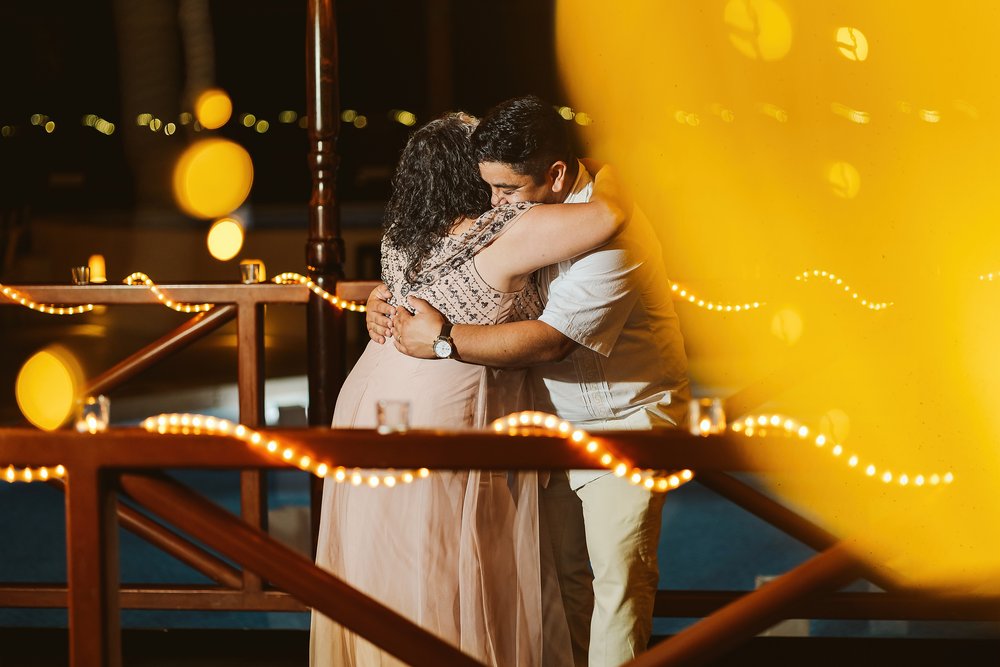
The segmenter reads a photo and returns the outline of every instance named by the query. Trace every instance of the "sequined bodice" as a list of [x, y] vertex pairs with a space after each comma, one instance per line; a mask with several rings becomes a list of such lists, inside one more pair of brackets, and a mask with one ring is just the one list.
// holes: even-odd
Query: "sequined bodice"
[[534, 204], [519, 203], [501, 206], [486, 212], [463, 234], [446, 236], [421, 266], [414, 281], [405, 280], [406, 257], [399, 249], [382, 241], [382, 279], [392, 293], [391, 303], [397, 307], [405, 305], [405, 297], [411, 295], [425, 300], [439, 310], [452, 323], [477, 324], [491, 324], [537, 318], [543, 307], [534, 278], [530, 279], [524, 288], [517, 292], [500, 292], [489, 285], [478, 273], [473, 258], [514, 222]]

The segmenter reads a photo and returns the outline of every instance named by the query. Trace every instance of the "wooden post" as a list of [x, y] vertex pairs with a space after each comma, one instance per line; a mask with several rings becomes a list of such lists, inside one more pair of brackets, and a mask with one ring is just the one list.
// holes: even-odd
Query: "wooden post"
[[[336, 174], [338, 163], [335, 147], [339, 131], [339, 91], [336, 20], [333, 0], [308, 0], [307, 37], [307, 73], [309, 136], [310, 143], [309, 164], [312, 177], [312, 192], [309, 208], [309, 237], [306, 248], [306, 258], [309, 277], [326, 290], [335, 293], [337, 281], [343, 279], [343, 242], [340, 236], [339, 202], [336, 196]], [[345, 314], [312, 294], [307, 307], [309, 402], [309, 424], [316, 426], [330, 426], [336, 397], [345, 375]]]
[[[329, 292], [335, 293], [337, 282], [344, 278], [343, 268], [344, 248], [340, 235], [339, 202], [336, 196], [336, 173], [339, 159], [335, 150], [340, 120], [336, 15], [333, 0], [307, 0], [307, 95], [310, 149], [309, 166], [312, 177], [312, 191], [309, 207], [309, 237], [306, 248], [306, 258], [309, 277]], [[311, 426], [327, 426], [331, 424], [335, 400], [346, 375], [346, 328], [344, 312], [334, 308], [311, 292], [307, 308], [308, 421]], [[310, 478], [311, 533], [314, 551], [319, 529], [322, 479]]]
[[118, 549], [118, 527], [116, 519], [117, 497], [108, 484], [107, 475], [95, 466], [80, 465], [70, 469], [67, 482], [66, 505], [67, 554], [70, 660], [71, 667], [117, 667], [121, 666]]
[[[238, 357], [239, 416], [241, 423], [251, 428], [264, 427], [264, 305], [248, 301], [238, 303], [237, 325]], [[267, 531], [267, 500], [266, 473], [258, 469], [240, 471], [241, 507], [242, 518], [251, 525]], [[262, 582], [257, 574], [245, 569], [243, 573], [243, 589], [249, 592], [258, 592], [262, 590]]]

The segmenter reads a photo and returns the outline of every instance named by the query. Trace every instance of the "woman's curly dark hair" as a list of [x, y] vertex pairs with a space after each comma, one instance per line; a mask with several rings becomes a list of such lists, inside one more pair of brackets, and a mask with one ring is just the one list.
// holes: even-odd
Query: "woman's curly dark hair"
[[490, 208], [490, 190], [481, 177], [470, 139], [476, 120], [464, 114], [450, 113], [428, 123], [413, 133], [402, 152], [392, 183], [392, 193], [386, 208], [385, 225], [387, 242], [401, 251], [407, 259], [405, 274], [407, 280], [414, 280], [423, 262], [458, 219], [466, 217], [475, 218]]

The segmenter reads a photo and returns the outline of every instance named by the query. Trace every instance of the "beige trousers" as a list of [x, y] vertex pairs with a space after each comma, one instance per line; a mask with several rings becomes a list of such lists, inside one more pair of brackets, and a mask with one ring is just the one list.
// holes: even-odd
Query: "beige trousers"
[[[576, 667], [617, 667], [645, 651], [651, 634], [653, 605], [659, 580], [657, 553], [665, 494], [653, 492], [610, 474], [590, 481], [574, 491], [565, 472], [554, 472], [544, 493], [545, 512], [573, 646]], [[653, 427], [646, 417], [580, 426], [589, 431]]]

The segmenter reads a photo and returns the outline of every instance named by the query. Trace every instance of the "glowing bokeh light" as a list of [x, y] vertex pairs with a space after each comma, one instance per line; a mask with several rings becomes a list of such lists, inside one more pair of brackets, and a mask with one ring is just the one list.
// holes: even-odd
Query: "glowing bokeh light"
[[83, 382], [83, 374], [77, 359], [65, 348], [54, 346], [35, 353], [22, 366], [17, 376], [15, 390], [17, 404], [24, 417], [35, 426], [43, 430], [54, 430], [62, 426], [73, 414], [77, 397]]
[[774, 314], [771, 320], [771, 333], [779, 340], [790, 346], [796, 344], [800, 339], [803, 333], [804, 325], [801, 315], [795, 309], [789, 308], [783, 308]]
[[769, 61], [779, 60], [787, 54], [791, 46], [792, 38], [792, 27], [787, 15], [778, 3], [773, 0], [730, 0], [724, 10], [724, 21], [729, 30], [729, 42], [741, 53], [748, 58]]
[[232, 112], [232, 103], [228, 95], [224, 91], [217, 89], [204, 90], [197, 98], [194, 106], [195, 116], [205, 129], [217, 129], [225, 125], [230, 119]]
[[[1000, 436], [1000, 352], [1000, 289], [984, 275], [998, 266], [1000, 202], [992, 193], [1000, 136], [997, 130], [1000, 89], [991, 84], [1000, 59], [992, 5], [912, 3], [905, 13], [888, 13], [872, 2], [845, 0], [835, 7], [803, 0], [729, 0], [712, 4], [680, 2], [607, 3], [600, 0], [560, 0], [556, 12], [557, 49], [566, 104], [602, 120], [578, 133], [586, 155], [615, 165], [662, 238], [667, 274], [694, 291], [732, 302], [765, 296], [775, 310], [746, 317], [720, 317], [678, 304], [693, 382], [728, 396], [762, 384], [781, 388], [761, 398], [770, 409], [818, 426], [832, 465], [796, 475], [774, 473], [763, 478], [773, 492], [855, 546], [857, 554], [907, 585], [948, 593], [1000, 593], [1000, 534], [987, 528], [1000, 523], [1000, 458], [995, 455]], [[791, 278], [818, 265], [850, 278], [851, 292], [828, 280], [804, 284]], [[701, 116], [697, 128], [686, 123], [689, 112]], [[893, 299], [860, 308], [862, 299]]]
[[833, 193], [839, 197], [847, 199], [852, 199], [857, 196], [861, 185], [861, 178], [857, 169], [848, 162], [839, 161], [832, 164], [828, 171], [828, 182]]
[[207, 235], [206, 243], [210, 254], [219, 261], [228, 261], [235, 257], [241, 249], [244, 241], [244, 231], [242, 225], [235, 218], [223, 218], [213, 223]]
[[244, 202], [250, 191], [253, 179], [253, 165], [249, 155], [245, 149], [231, 141], [215, 138], [198, 141], [189, 146], [181, 156], [174, 169], [173, 182], [175, 199], [184, 212], [196, 218], [213, 218], [228, 214], [236, 209]]
[[88, 266], [90, 270], [90, 282], [96, 284], [102, 284], [107, 283], [105, 258], [99, 254], [94, 254], [89, 257], [88, 262]]
[[840, 27], [837, 31], [835, 40], [839, 51], [843, 56], [849, 60], [860, 62], [866, 60], [868, 56], [868, 41], [864, 34], [858, 29], [849, 27]]

